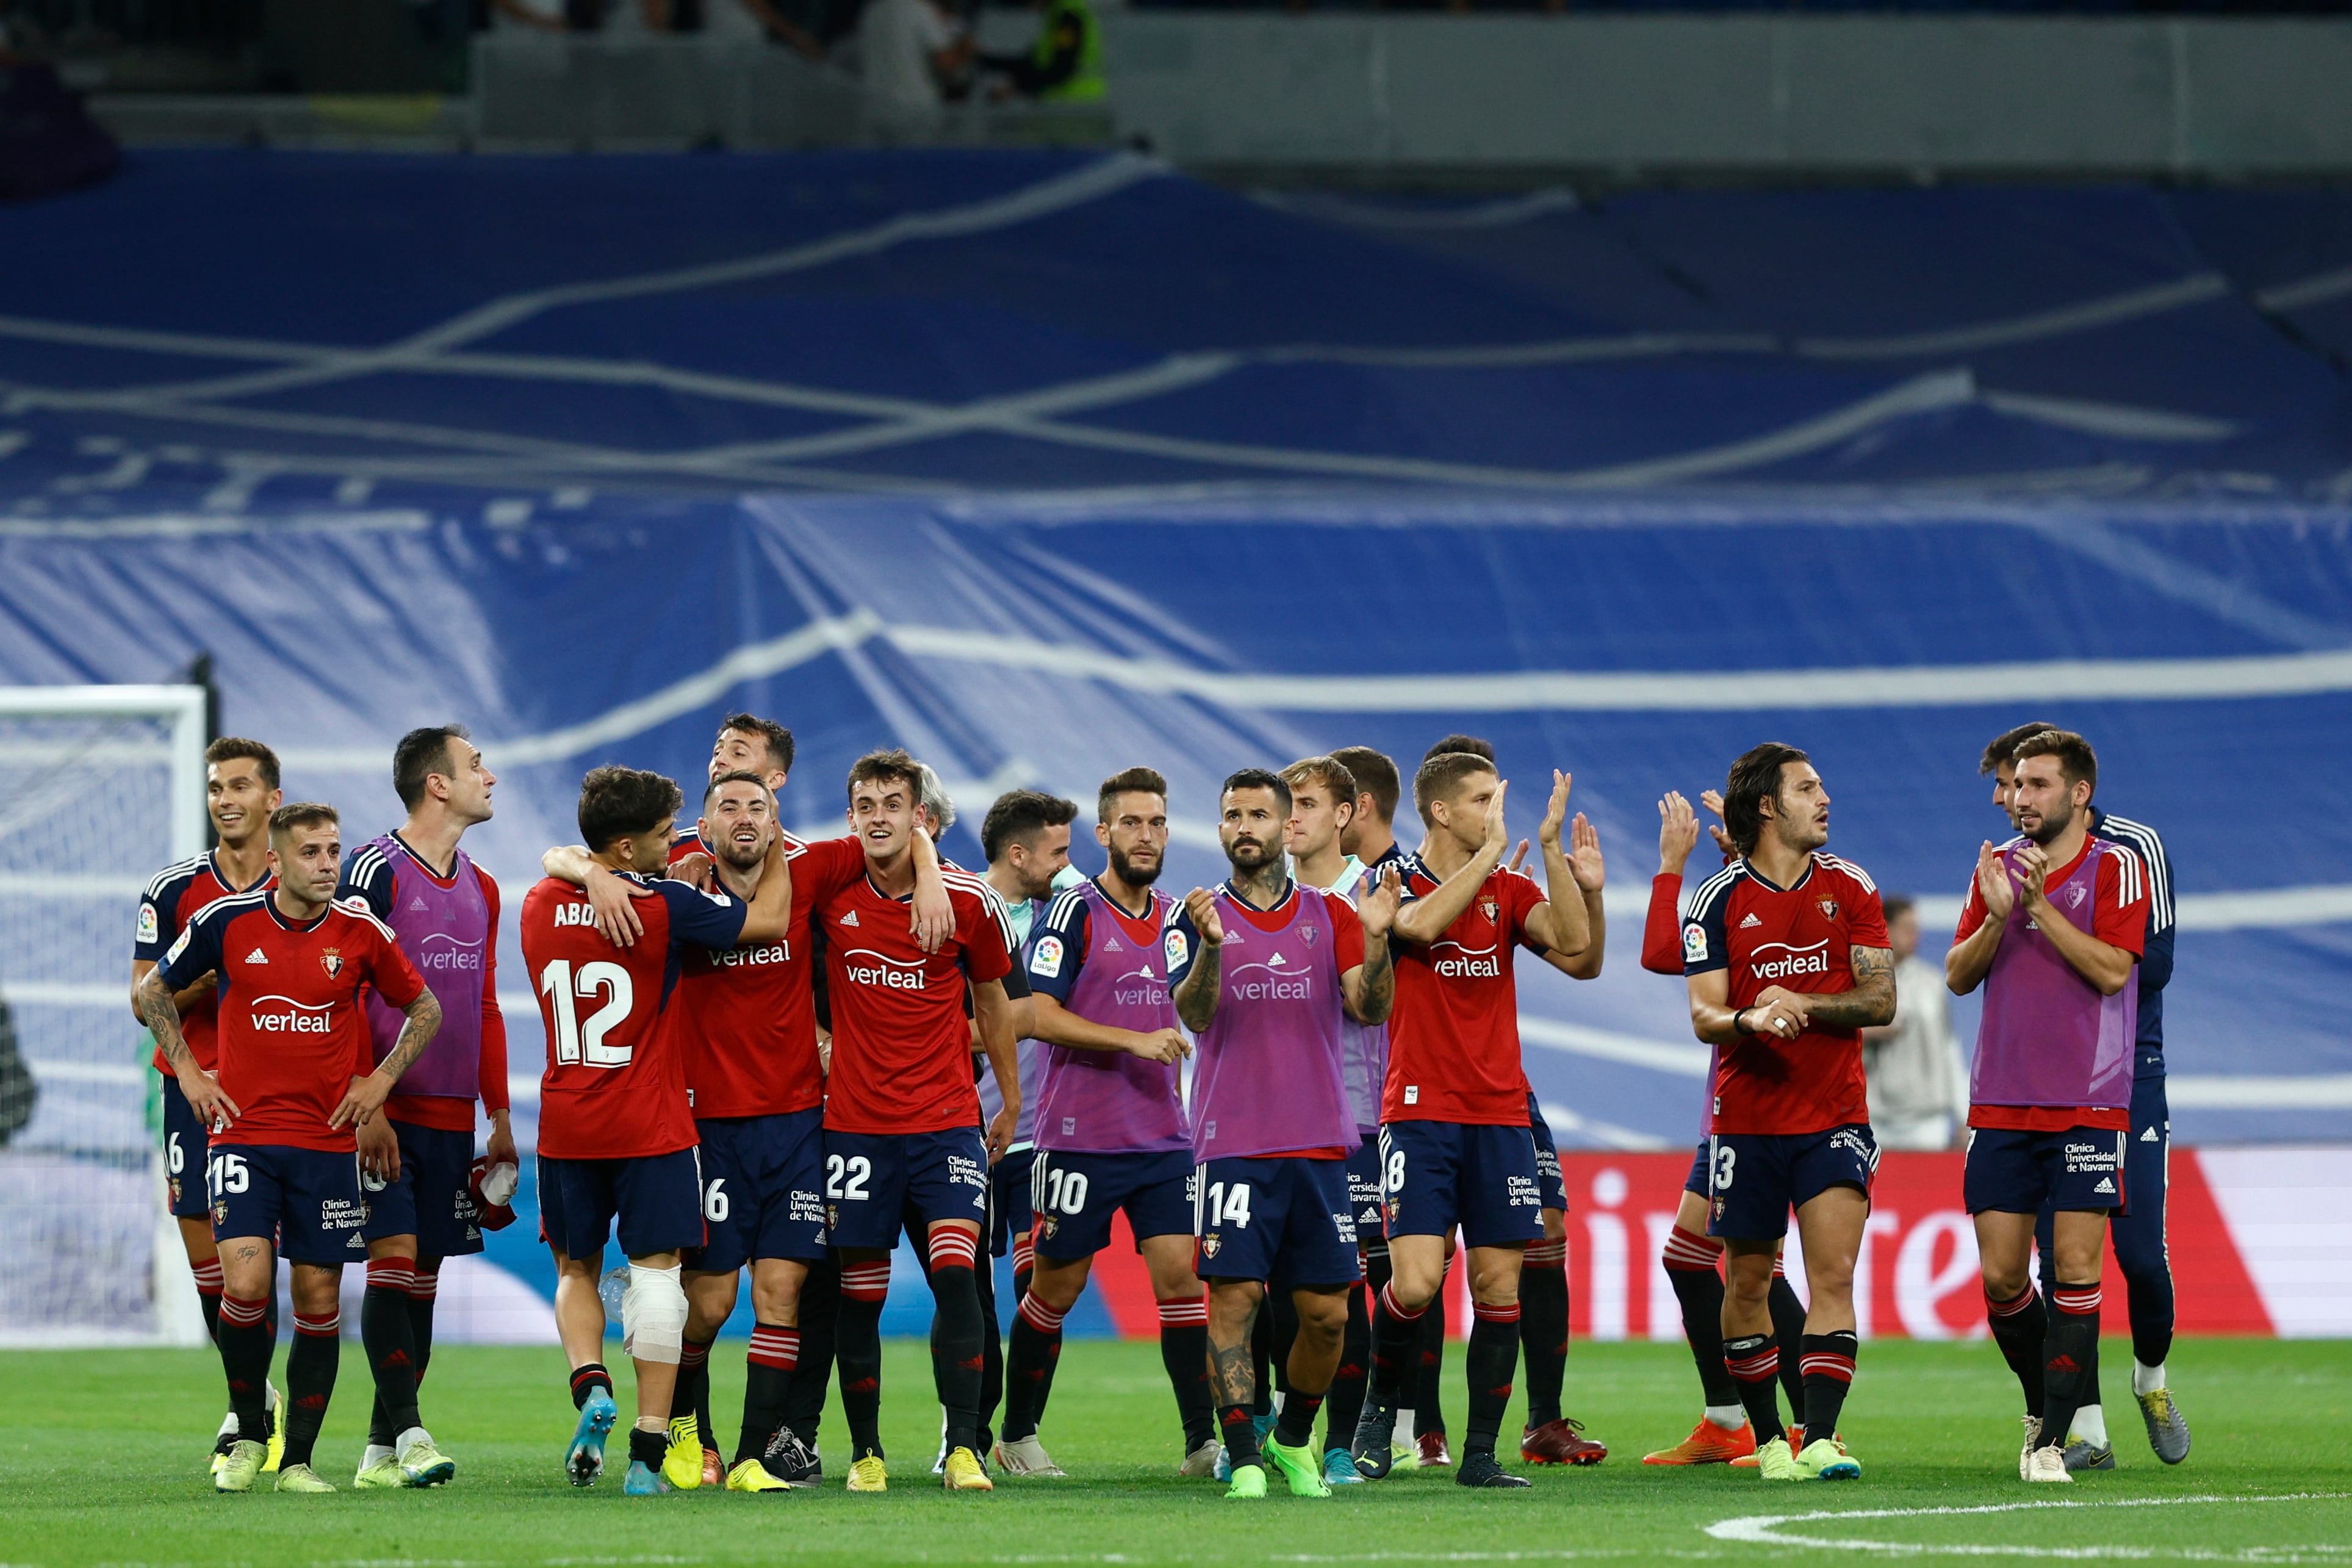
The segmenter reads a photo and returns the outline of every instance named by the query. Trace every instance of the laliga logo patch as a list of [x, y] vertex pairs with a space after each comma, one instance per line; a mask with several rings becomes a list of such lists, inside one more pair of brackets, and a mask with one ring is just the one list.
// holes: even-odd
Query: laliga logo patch
[[1707, 952], [1706, 936], [1704, 926], [1696, 921], [1685, 925], [1683, 936], [1684, 952], [1686, 962], [1704, 961]]
[[1049, 978], [1057, 977], [1064, 955], [1064, 945], [1058, 937], [1049, 934], [1040, 938], [1034, 949], [1030, 964], [1031, 971], [1041, 976]]
[[138, 912], [136, 938], [140, 942], [151, 944], [157, 939], [159, 929], [158, 916], [152, 903], [142, 902]]
[[1171, 929], [1166, 932], [1163, 942], [1163, 948], [1168, 965], [1172, 970], [1183, 964], [1187, 950], [1186, 939], [1181, 930]]
[[321, 961], [325, 970], [331, 978], [337, 978], [344, 963], [339, 950], [331, 948], [322, 952]]

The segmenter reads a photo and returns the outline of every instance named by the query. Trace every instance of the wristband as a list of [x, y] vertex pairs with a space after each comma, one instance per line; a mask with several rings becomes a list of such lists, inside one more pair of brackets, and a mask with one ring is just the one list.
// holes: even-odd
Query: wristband
[[1744, 1023], [1745, 1014], [1750, 1010], [1748, 1006], [1736, 1010], [1732, 1020], [1735, 1035], [1752, 1037], [1756, 1032]]

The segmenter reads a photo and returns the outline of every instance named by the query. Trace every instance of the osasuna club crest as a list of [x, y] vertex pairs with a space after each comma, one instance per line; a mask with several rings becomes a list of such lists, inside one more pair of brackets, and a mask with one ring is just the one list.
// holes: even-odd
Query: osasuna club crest
[[1200, 1247], [1202, 1255], [1205, 1258], [1215, 1258], [1221, 1247], [1221, 1237], [1219, 1233], [1210, 1231], [1201, 1238]]
[[321, 961], [327, 973], [332, 978], [338, 977], [344, 963], [339, 950], [328, 949], [323, 952]]
[[1834, 898], [1824, 897], [1816, 900], [1825, 919], [1835, 920], [1838, 910], [1838, 903]]
[[1307, 946], [1313, 946], [1318, 939], [1318, 931], [1314, 923], [1302, 923], [1298, 928], [1301, 940]]
[[1496, 921], [1498, 917], [1498, 903], [1494, 898], [1481, 898], [1478, 903], [1478, 908], [1482, 916], [1490, 923]]

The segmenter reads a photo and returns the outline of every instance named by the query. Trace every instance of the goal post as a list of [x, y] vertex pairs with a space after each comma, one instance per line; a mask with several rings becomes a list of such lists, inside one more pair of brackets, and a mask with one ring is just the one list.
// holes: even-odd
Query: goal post
[[204, 852], [208, 842], [205, 786], [208, 692], [198, 685], [0, 687], [0, 1345], [201, 1343], [204, 1327], [177, 1227], [166, 1206], [163, 1157], [152, 1121], [158, 1101], [151, 1039], [129, 1007], [130, 957], [138, 902], [147, 882], [163, 867]]

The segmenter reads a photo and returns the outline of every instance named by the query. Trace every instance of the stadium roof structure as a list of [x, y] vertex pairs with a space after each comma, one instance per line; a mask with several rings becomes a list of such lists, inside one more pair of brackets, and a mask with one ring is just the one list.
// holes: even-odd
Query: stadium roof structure
[[849, 758], [890, 739], [939, 763], [968, 806], [1017, 782], [1085, 798], [1108, 772], [1149, 761], [1175, 781], [1174, 881], [1216, 876], [1211, 792], [1230, 768], [1368, 742], [1408, 763], [1447, 729], [1492, 737], [1530, 830], [1549, 766], [1570, 766], [1612, 864], [1612, 958], [1598, 983], [1523, 973], [1532, 1075], [1566, 1142], [1664, 1147], [1696, 1136], [1706, 1051], [1690, 1039], [1678, 985], [1633, 963], [1661, 791], [1717, 785], [1731, 755], [1769, 736], [1811, 751], [1836, 802], [1832, 847], [1925, 901], [1932, 951], [1980, 840], [2006, 835], [1974, 767], [1986, 738], [2032, 716], [2082, 728], [2101, 748], [2101, 804], [2160, 828], [2171, 847], [2184, 935], [2169, 1006], [2176, 1131], [2209, 1141], [2352, 1137], [2352, 1057], [2336, 1002], [2352, 973], [2352, 826], [2341, 737], [2352, 731], [2352, 195], [2112, 187], [1707, 193], [1435, 201], [1223, 192], [1139, 157], [958, 153], [538, 159], [142, 151], [117, 182], [0, 220], [0, 680], [155, 681], [213, 652], [230, 729], [260, 732], [287, 754], [289, 789], [392, 821], [389, 745], [409, 725], [463, 719], [505, 780], [480, 857], [517, 883], [569, 822], [578, 771], [611, 760], [695, 776], [719, 714], [738, 704], [785, 719], [803, 743], [785, 819], [824, 831]]

